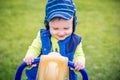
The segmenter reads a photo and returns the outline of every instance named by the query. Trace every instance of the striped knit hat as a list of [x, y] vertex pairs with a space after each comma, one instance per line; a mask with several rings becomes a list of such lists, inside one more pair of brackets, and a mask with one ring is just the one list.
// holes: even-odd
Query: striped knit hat
[[46, 5], [46, 14], [44, 22], [45, 24], [45, 26], [48, 30], [49, 28], [48, 23], [54, 18], [59, 17], [64, 18], [62, 19], [68, 20], [72, 18], [72, 16], [74, 20], [73, 21], [73, 28], [74, 26], [73, 31], [74, 32], [77, 21], [76, 16], [76, 11], [75, 6], [72, 0], [48, 0], [47, 4]]

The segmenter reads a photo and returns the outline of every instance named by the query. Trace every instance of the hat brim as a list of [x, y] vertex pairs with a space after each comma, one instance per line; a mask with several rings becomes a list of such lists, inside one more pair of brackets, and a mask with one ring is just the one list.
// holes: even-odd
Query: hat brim
[[69, 14], [64, 12], [55, 12], [51, 14], [47, 20], [49, 22], [54, 18], [60, 17], [61, 18], [65, 19], [66, 20], [70, 20], [72, 17], [73, 16]]

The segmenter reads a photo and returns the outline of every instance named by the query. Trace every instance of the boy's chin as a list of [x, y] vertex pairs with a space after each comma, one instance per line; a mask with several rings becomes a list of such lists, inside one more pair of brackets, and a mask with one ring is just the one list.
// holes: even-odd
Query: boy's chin
[[63, 40], [67, 37], [59, 37], [61, 38], [56, 38], [59, 40]]

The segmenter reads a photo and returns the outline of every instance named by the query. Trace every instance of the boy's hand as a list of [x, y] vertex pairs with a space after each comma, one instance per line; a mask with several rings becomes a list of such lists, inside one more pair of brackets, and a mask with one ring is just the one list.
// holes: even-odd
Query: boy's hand
[[80, 70], [85, 68], [85, 66], [81, 61], [77, 60], [74, 62], [75, 69], [71, 68], [71, 70]]
[[30, 56], [31, 57], [26, 57], [22, 60], [28, 65], [29, 65], [33, 64], [31, 63], [34, 62], [34, 57]]
[[85, 68], [85, 66], [81, 61], [77, 60], [74, 62], [75, 70], [80, 70]]

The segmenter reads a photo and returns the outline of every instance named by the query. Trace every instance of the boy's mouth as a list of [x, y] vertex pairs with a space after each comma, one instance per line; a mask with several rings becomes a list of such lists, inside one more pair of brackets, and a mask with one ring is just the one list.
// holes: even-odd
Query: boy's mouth
[[65, 36], [59, 36], [57, 37], [61, 40], [65, 39]]

